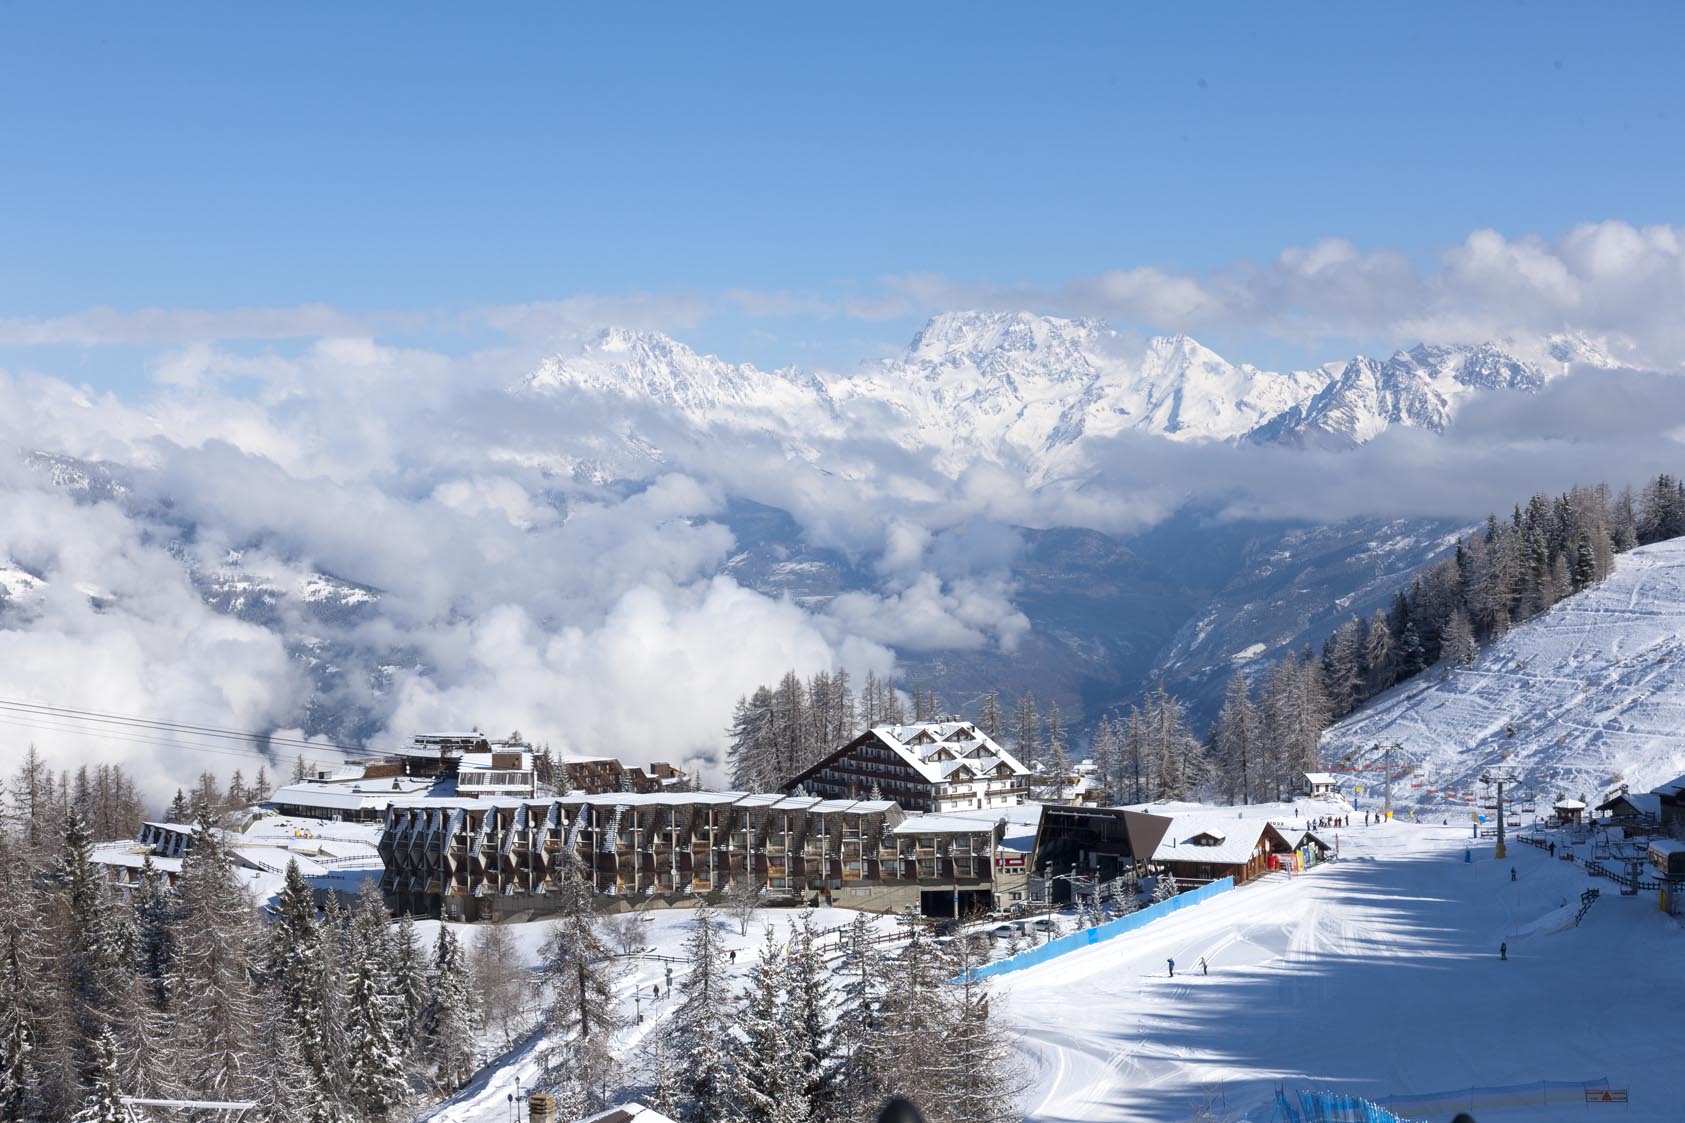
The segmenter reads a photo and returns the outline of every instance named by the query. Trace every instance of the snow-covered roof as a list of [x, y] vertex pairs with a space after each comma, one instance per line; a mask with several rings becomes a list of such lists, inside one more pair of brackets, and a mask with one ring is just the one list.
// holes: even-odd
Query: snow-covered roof
[[1336, 776], [1330, 773], [1317, 772], [1313, 773], [1307, 772], [1304, 776], [1307, 783], [1314, 785], [1330, 785], [1337, 786], [1338, 780]]
[[140, 869], [149, 858], [153, 867], [160, 872], [179, 873], [182, 867], [182, 858], [153, 855], [150, 850], [139, 847], [119, 849], [104, 849], [96, 848], [91, 855], [91, 860], [97, 864]]
[[418, 796], [433, 788], [435, 781], [429, 777], [388, 777], [347, 782], [306, 780], [286, 785], [274, 791], [267, 802], [271, 804], [344, 810], [379, 809], [396, 800]]
[[[1005, 764], [1014, 775], [1030, 775], [1029, 769], [970, 722], [953, 721], [874, 726], [869, 732], [889, 747], [927, 781], [933, 784], [941, 783], [962, 766], [979, 775]], [[957, 759], [943, 759], [950, 753]]]
[[653, 1109], [636, 1102], [629, 1102], [577, 1121], [580, 1123], [676, 1123], [671, 1118]]
[[914, 814], [892, 828], [892, 833], [900, 835], [944, 834], [976, 834], [992, 832], [994, 824], [977, 818], [946, 814]]
[[1671, 839], [1654, 839], [1649, 842], [1649, 850], [1654, 853], [1669, 854], [1685, 852], [1685, 842]]
[[1651, 793], [1659, 797], [1677, 798], [1685, 789], [1685, 774], [1651, 789]]
[[1661, 796], [1654, 793], [1627, 793], [1616, 795], [1598, 806], [1598, 810], [1610, 810], [1616, 803], [1624, 802], [1641, 814], [1653, 817], [1660, 817]]
[[[1251, 859], [1262, 844], [1261, 840], [1267, 823], [1262, 820], [1248, 820], [1212, 815], [1175, 815], [1171, 826], [1153, 853], [1152, 861], [1202, 862], [1226, 865], [1240, 865]], [[1203, 836], [1217, 839], [1216, 844], [1202, 844], [1193, 840]]]
[[1555, 802], [1554, 809], [1571, 810], [1584, 810], [1586, 806], [1585, 802], [1575, 799], [1563, 799]]

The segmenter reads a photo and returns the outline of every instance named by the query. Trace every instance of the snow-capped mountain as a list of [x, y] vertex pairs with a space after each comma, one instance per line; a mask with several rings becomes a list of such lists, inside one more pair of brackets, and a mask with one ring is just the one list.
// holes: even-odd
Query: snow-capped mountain
[[[1477, 346], [1419, 346], [1382, 360], [1362, 356], [1309, 370], [1278, 372], [1232, 363], [1184, 334], [1135, 342], [1100, 321], [1015, 312], [955, 312], [932, 317], [902, 354], [843, 373], [814, 374], [792, 368], [770, 372], [704, 355], [659, 333], [608, 330], [572, 355], [550, 357], [516, 387], [516, 392], [550, 395], [578, 392], [658, 411], [695, 430], [744, 429], [777, 435], [794, 454], [818, 460], [812, 441], [864, 430], [928, 451], [941, 470], [956, 475], [978, 459], [1020, 467], [1036, 484], [1089, 471], [1093, 442], [1131, 431], [1182, 441], [1246, 441], [1313, 447], [1354, 447], [1398, 426], [1442, 432], [1465, 401], [1481, 393], [1534, 392], [1571, 362], [1614, 365], [1604, 352], [1578, 337], [1554, 337], [1537, 350], [1486, 342]], [[630, 423], [620, 431], [622, 452], [641, 462], [660, 458], [660, 440]]]
[[1478, 778], [1488, 766], [1506, 766], [1542, 798], [1564, 794], [1593, 801], [1622, 782], [1641, 792], [1685, 772], [1678, 732], [1685, 719], [1685, 540], [1675, 539], [1623, 553], [1608, 580], [1563, 601], [1484, 650], [1474, 665], [1449, 672], [1432, 671], [1381, 696], [1325, 733], [1324, 752], [1334, 761], [1378, 743], [1399, 742], [1420, 764], [1420, 774], [1394, 786], [1394, 800], [1463, 817], [1468, 806], [1446, 802], [1440, 792], [1478, 790]]
[[730, 424], [759, 427], [813, 422], [829, 412], [823, 385], [794, 367], [768, 373], [748, 364], [731, 364], [711, 355], [700, 355], [687, 345], [656, 332], [608, 329], [584, 345], [575, 355], [549, 357], [515, 387], [516, 391], [554, 395], [571, 389], [665, 407], [695, 426]]
[[1393, 426], [1401, 426], [1443, 432], [1462, 403], [1475, 394], [1498, 391], [1537, 392], [1560, 365], [1575, 361], [1613, 365], [1597, 351], [1576, 349], [1566, 338], [1554, 341], [1551, 353], [1558, 361], [1549, 365], [1525, 361], [1490, 342], [1473, 347], [1418, 346], [1381, 361], [1361, 356], [1350, 361], [1320, 390], [1307, 400], [1293, 404], [1248, 435], [1253, 440], [1316, 447], [1348, 447], [1367, 442]]

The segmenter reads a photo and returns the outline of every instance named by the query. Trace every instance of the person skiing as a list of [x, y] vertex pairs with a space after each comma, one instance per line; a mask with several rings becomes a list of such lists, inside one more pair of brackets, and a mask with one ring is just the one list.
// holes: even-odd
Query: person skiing
[[1510, 873], [1510, 878], [1512, 882], [1517, 881], [1517, 872], [1516, 868], [1512, 866]]
[[1501, 961], [1507, 961], [1507, 942], [1501, 942], [1500, 947], [1500, 957]]
[[1201, 969], [1202, 976], [1208, 975], [1208, 967], [1206, 959], [1202, 956], [1199, 961], [1199, 965]]
[[1556, 842], [1550, 841], [1548, 848], [1548, 852], [1550, 857], [1554, 858], [1556, 853]]
[[1167, 960], [1168, 970], [1169, 977], [1174, 978], [1174, 970], [1175, 964], [1173, 958]]

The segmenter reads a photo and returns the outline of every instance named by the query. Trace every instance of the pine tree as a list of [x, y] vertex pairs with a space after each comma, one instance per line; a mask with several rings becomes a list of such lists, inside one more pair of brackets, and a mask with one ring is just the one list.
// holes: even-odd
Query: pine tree
[[408, 1093], [397, 1037], [401, 1031], [396, 1018], [397, 1001], [389, 969], [392, 958], [387, 918], [378, 890], [366, 879], [350, 928], [350, 1015], [346, 1037], [346, 1091], [349, 1104], [361, 1119], [385, 1120], [406, 1100]]
[[1478, 653], [1474, 632], [1468, 616], [1460, 607], [1453, 611], [1444, 631], [1441, 644], [1441, 659], [1449, 667], [1457, 667], [1472, 664]]
[[1237, 670], [1231, 678], [1217, 719], [1214, 737], [1214, 747], [1221, 777], [1221, 785], [1230, 802], [1250, 803], [1257, 783], [1255, 749], [1258, 733], [1258, 717], [1250, 697], [1249, 685], [1243, 672]]
[[1014, 754], [1025, 767], [1035, 771], [1042, 744], [1041, 724], [1033, 693], [1026, 691], [1017, 704], [1015, 725]]
[[1052, 790], [1055, 799], [1062, 799], [1065, 785], [1073, 772], [1067, 746], [1067, 737], [1058, 701], [1050, 701], [1046, 729], [1047, 747], [1051, 765], [1053, 785]]
[[[393, 1004], [393, 1024], [401, 1052], [407, 1059], [414, 1056], [423, 1037], [419, 1031], [424, 1022], [428, 1000], [427, 967], [413, 916], [405, 912], [390, 932], [391, 964], [390, 970]], [[493, 924], [486, 931], [497, 931], [507, 940], [507, 930]]]
[[1360, 702], [1391, 687], [1396, 680], [1396, 663], [1394, 637], [1386, 614], [1378, 609], [1368, 624], [1364, 642], [1363, 663], [1367, 680]]
[[589, 891], [583, 884], [576, 861], [562, 860], [557, 895], [563, 918], [554, 922], [540, 952], [540, 970], [552, 999], [547, 1019], [557, 1043], [546, 1060], [547, 1081], [564, 1097], [591, 1110], [602, 1110], [617, 1078], [618, 1064], [611, 1043], [624, 1024], [613, 994], [612, 952], [601, 937], [591, 911]]
[[1004, 723], [998, 691], [992, 688], [985, 693], [978, 725], [979, 729], [992, 740], [999, 743], [1004, 733]]
[[430, 980], [426, 1017], [427, 1054], [431, 1062], [434, 1082], [443, 1090], [453, 1090], [465, 1084], [474, 1071], [476, 1018], [473, 989], [460, 944], [447, 926], [441, 925], [435, 946], [434, 967]]
[[122, 1095], [119, 1078], [116, 1045], [109, 1026], [103, 1026], [94, 1044], [94, 1066], [92, 1084], [80, 1110], [74, 1118], [74, 1123], [123, 1123], [128, 1117], [128, 1112], [121, 1099]]
[[834, 1066], [834, 1036], [831, 1026], [831, 994], [828, 968], [816, 946], [811, 914], [803, 913], [786, 953], [786, 971], [789, 999], [788, 1019], [794, 1039], [794, 1063], [799, 1080], [799, 1093], [808, 1105], [809, 1114], [817, 1118], [827, 1117], [832, 1100], [832, 1085]]
[[174, 942], [177, 950], [169, 965], [166, 988], [176, 1009], [192, 1011], [192, 1016], [171, 1019], [171, 1070], [176, 1083], [188, 1098], [228, 1100], [249, 1098], [261, 1019], [253, 988], [254, 955], [258, 940], [252, 904], [232, 870], [222, 845], [205, 815], [194, 845], [188, 850], [176, 888], [177, 902]]
[[0, 829], [0, 1119], [17, 1120], [41, 1118], [40, 1085], [36, 1066], [35, 1001], [47, 988], [39, 985], [45, 958], [39, 943], [45, 928], [38, 899], [18, 845]]
[[1013, 1123], [1021, 1117], [1014, 1101], [1023, 1082], [1008, 1035], [992, 1021], [988, 980], [979, 977], [976, 969], [986, 962], [986, 953], [980, 954], [968, 940], [955, 944], [953, 983], [945, 990], [944, 1013], [947, 1027], [942, 1037], [941, 1055], [947, 1069], [940, 1104], [933, 1105], [932, 1122], [975, 1123]]
[[758, 963], [750, 970], [750, 985], [736, 1021], [737, 1035], [731, 1040], [731, 1120], [735, 1123], [803, 1123], [812, 1117], [812, 1106], [803, 1093], [804, 1082], [794, 1027], [788, 1014], [785, 996], [790, 987], [785, 950], [777, 945], [769, 924]]
[[713, 1123], [728, 1118], [732, 1102], [729, 1049], [733, 1015], [725, 962], [716, 915], [705, 905], [696, 910], [685, 946], [690, 969], [677, 985], [683, 998], [659, 1036], [661, 1081], [673, 1090], [681, 1123]]

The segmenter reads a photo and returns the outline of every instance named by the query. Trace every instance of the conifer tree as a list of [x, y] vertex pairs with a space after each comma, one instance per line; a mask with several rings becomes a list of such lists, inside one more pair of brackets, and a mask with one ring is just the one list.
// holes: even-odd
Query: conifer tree
[[117, 1050], [110, 1026], [102, 1026], [94, 1044], [94, 1066], [91, 1085], [80, 1110], [74, 1118], [74, 1123], [124, 1123], [129, 1114], [123, 1103], [118, 1071]]
[[662, 1082], [672, 1090], [681, 1123], [711, 1123], [728, 1118], [731, 1102], [729, 1047], [732, 1028], [732, 1001], [716, 914], [704, 904], [696, 910], [686, 942], [686, 955], [691, 969], [676, 985], [683, 997], [661, 1035], [659, 1063], [663, 1073]]
[[427, 1048], [435, 1083], [442, 1089], [453, 1090], [467, 1082], [474, 1070], [474, 1026], [476, 1022], [473, 990], [460, 944], [447, 926], [441, 925], [435, 946], [434, 967], [429, 984], [426, 1030]]
[[349, 966], [350, 1000], [346, 1039], [346, 1100], [361, 1119], [386, 1120], [406, 1100], [408, 1092], [397, 1037], [397, 999], [388, 967], [392, 959], [385, 909], [371, 879], [365, 881], [351, 924], [349, 946], [352, 958]]
[[625, 1025], [613, 994], [612, 953], [598, 931], [592, 912], [589, 888], [584, 885], [578, 865], [564, 849], [559, 872], [557, 896], [562, 918], [554, 922], [540, 952], [540, 970], [551, 998], [548, 1021], [557, 1042], [546, 1059], [547, 1081], [569, 1102], [585, 1107], [586, 1114], [603, 1108], [618, 1076], [618, 1063], [613, 1048], [613, 1038]]
[[978, 723], [979, 729], [992, 740], [1000, 742], [1004, 733], [1004, 721], [998, 691], [992, 688], [985, 693]]
[[171, 1074], [186, 1098], [231, 1100], [247, 1098], [252, 1091], [260, 1016], [253, 989], [254, 963], [258, 939], [252, 903], [232, 871], [229, 861], [207, 815], [201, 817], [194, 845], [187, 852], [178, 884], [174, 942], [177, 950], [169, 965], [165, 986], [175, 1007], [193, 1015], [171, 1019]]
[[1251, 803], [1258, 779], [1257, 773], [1256, 744], [1259, 735], [1257, 714], [1250, 697], [1249, 685], [1243, 672], [1238, 670], [1231, 677], [1216, 724], [1214, 746], [1221, 775], [1221, 785], [1230, 802]]
[[786, 994], [789, 984], [785, 949], [777, 944], [770, 925], [766, 928], [759, 960], [750, 971], [749, 985], [736, 1021], [737, 1035], [732, 1039], [731, 1094], [733, 1123], [803, 1123], [812, 1117], [812, 1106], [803, 1093], [804, 1079], [793, 1026], [787, 1014]]

